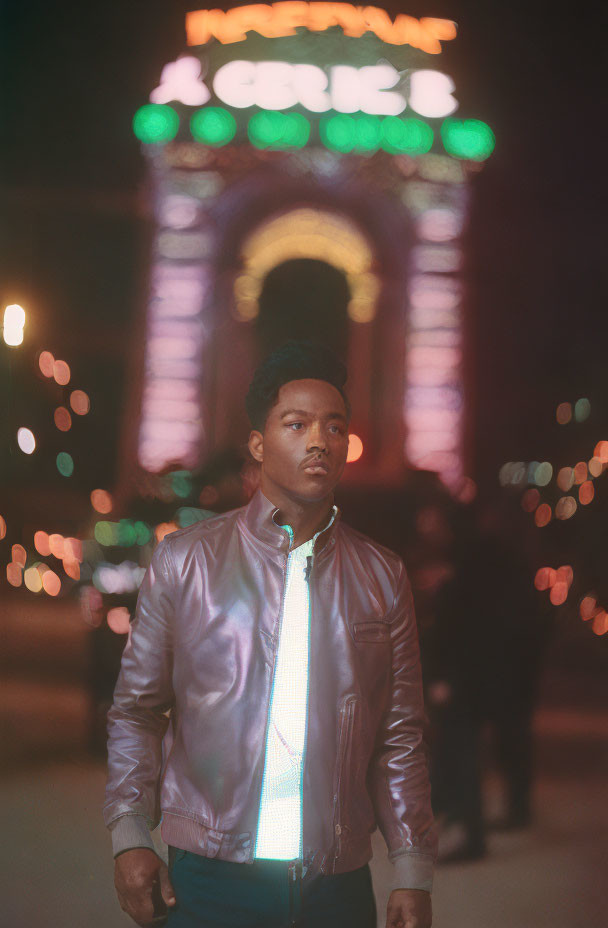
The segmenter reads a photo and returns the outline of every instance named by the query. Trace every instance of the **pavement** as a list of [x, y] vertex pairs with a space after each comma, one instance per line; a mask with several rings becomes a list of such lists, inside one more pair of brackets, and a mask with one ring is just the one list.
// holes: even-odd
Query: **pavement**
[[[16, 619], [6, 610], [3, 617], [2, 697], [0, 715], [6, 762], [0, 780], [3, 833], [0, 874], [1, 924], [15, 928], [120, 928], [135, 924], [119, 909], [115, 896], [110, 841], [101, 819], [105, 774], [104, 763], [87, 755], [86, 745], [89, 705], [82, 682], [87, 650], [86, 631], [74, 609], [26, 610], [21, 606]], [[555, 680], [546, 682], [535, 721], [536, 771], [533, 824], [519, 831], [489, 833], [487, 857], [477, 862], [438, 866], [433, 894], [434, 928], [604, 928], [608, 923], [608, 719], [603, 698], [606, 683], [579, 675], [561, 689], [566, 699], [555, 698]], [[374, 856], [371, 865], [379, 915], [378, 928], [384, 928], [390, 869], [382, 836], [377, 831], [373, 837]], [[500, 778], [490, 765], [484, 783], [484, 806], [489, 819], [499, 818], [503, 808]], [[444, 830], [441, 843], [445, 848], [459, 836]]]

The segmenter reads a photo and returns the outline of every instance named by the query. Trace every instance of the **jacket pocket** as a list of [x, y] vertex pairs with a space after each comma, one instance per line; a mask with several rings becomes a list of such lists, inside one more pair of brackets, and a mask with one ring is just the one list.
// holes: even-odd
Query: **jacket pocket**
[[390, 627], [388, 623], [375, 621], [373, 622], [365, 622], [355, 623], [353, 627], [354, 637], [355, 641], [368, 642], [380, 642], [390, 640]]

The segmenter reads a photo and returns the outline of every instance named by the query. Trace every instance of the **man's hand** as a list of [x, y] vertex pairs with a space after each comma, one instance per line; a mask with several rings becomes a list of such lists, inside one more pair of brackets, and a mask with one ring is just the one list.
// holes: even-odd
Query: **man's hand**
[[430, 928], [432, 921], [432, 909], [430, 893], [423, 890], [407, 889], [401, 889], [392, 891], [388, 902], [386, 928]]
[[[115, 860], [115, 874], [114, 881], [121, 908], [139, 925], [143, 927], [153, 924], [153, 918], [165, 912], [165, 906], [175, 906], [176, 899], [170, 880], [167, 867], [153, 850], [146, 848], [134, 848], [120, 854]], [[159, 910], [155, 911], [155, 901]]]

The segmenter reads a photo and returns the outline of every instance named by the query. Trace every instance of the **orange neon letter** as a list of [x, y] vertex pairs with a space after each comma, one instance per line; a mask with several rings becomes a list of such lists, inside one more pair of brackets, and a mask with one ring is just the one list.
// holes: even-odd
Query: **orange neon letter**
[[336, 23], [341, 27], [345, 35], [353, 37], [359, 37], [364, 34], [366, 28], [364, 19], [361, 9], [349, 3], [336, 3], [332, 5], [336, 8], [335, 13]]
[[303, 0], [280, 0], [282, 1], [273, 3], [274, 18], [273, 23], [275, 36], [295, 35], [296, 27], [303, 27], [307, 26], [309, 4]]
[[397, 44], [398, 40], [397, 31], [388, 13], [384, 10], [380, 8], [372, 6], [366, 6], [363, 11], [363, 16], [368, 30], [373, 32], [383, 41], [390, 43]]
[[336, 25], [341, 27], [345, 35], [359, 38], [365, 31], [372, 31], [384, 42], [397, 45], [407, 44], [431, 54], [441, 53], [440, 41], [455, 39], [457, 25], [452, 21], [429, 17], [419, 19], [399, 13], [393, 23], [387, 11], [374, 6], [355, 6], [351, 3], [329, 2], [308, 3], [303, 0], [281, 0], [272, 4], [253, 4], [232, 8], [225, 12], [219, 9], [191, 11], [186, 14], [186, 31], [188, 45], [202, 45], [215, 36], [222, 43], [245, 41], [247, 32], [253, 30], [268, 38], [295, 34], [296, 28], [300, 26], [319, 32]]
[[273, 28], [274, 14], [272, 6], [268, 4], [254, 4], [233, 8], [227, 11], [226, 16], [230, 29], [231, 35], [230, 42], [245, 41], [247, 31], [254, 30], [267, 37], [274, 37], [275, 33]]
[[208, 17], [209, 11], [205, 10], [199, 10], [186, 13], [186, 32], [188, 45], [192, 46], [204, 44], [210, 39], [212, 34], [209, 27], [209, 19]]

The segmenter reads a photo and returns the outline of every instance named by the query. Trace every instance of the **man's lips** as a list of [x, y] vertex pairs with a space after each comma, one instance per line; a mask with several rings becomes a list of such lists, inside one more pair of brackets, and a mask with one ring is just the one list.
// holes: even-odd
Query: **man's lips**
[[323, 474], [328, 473], [330, 468], [326, 461], [319, 459], [315, 459], [307, 461], [303, 465], [303, 469], [310, 473], [314, 473]]

